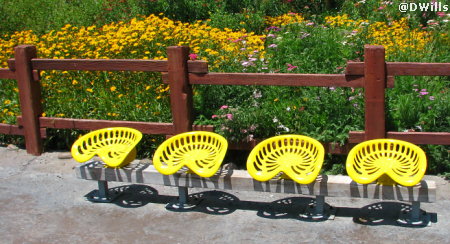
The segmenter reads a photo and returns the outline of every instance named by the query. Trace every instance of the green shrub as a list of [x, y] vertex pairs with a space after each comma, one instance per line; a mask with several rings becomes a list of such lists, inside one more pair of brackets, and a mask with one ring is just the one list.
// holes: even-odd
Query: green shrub
[[210, 25], [214, 27], [223, 29], [228, 28], [234, 30], [239, 30], [243, 29], [251, 31], [258, 33], [262, 33], [266, 26], [265, 22], [264, 15], [258, 12], [252, 12], [245, 10], [241, 13], [230, 13], [219, 11], [212, 13], [210, 17]]
[[0, 33], [11, 33], [15, 31], [26, 30], [30, 29], [37, 33], [43, 33], [54, 29], [58, 29], [69, 23], [76, 25], [85, 26], [90, 25], [96, 21], [95, 17], [97, 13], [102, 12], [103, 1], [91, 0], [72, 0], [68, 1], [64, 0], [4, 0], [0, 5], [0, 14], [2, 17], [0, 20]]

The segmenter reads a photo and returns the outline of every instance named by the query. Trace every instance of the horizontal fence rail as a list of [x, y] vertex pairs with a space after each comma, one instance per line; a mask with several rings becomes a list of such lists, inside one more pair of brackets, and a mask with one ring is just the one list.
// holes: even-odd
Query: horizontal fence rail
[[[326, 143], [322, 143], [326, 152], [326, 153], [342, 155], [344, 154], [348, 154], [348, 153], [354, 145], [356, 143], [349, 143], [342, 145], [338, 143], [334, 142], [324, 142]], [[262, 141], [264, 140], [262, 139], [256, 139], [251, 141], [233, 142], [229, 143], [229, 148], [235, 150], [252, 150], [256, 145]]]
[[23, 128], [19, 127], [18, 125], [14, 125], [8, 124], [0, 123], [0, 134], [13, 135], [24, 135]]
[[[62, 129], [68, 129], [91, 130], [95, 130], [107, 127], [128, 127], [136, 129], [140, 131], [144, 134], [159, 134], [164, 135], [173, 133], [173, 123], [160, 123], [148, 122], [126, 121], [97, 120], [93, 119], [79, 119], [63, 118], [43, 117], [39, 117], [40, 126], [45, 128]], [[18, 118], [18, 124], [21, 125], [23, 124], [21, 115]]]
[[[408, 141], [415, 144], [420, 144], [441, 145], [450, 145], [450, 133], [446, 132], [387, 132], [386, 138]], [[348, 138], [349, 143], [359, 143], [364, 141], [365, 134], [364, 131], [350, 131], [349, 134], [349, 140]]]
[[304, 86], [345, 87], [364, 87], [364, 80], [363, 76], [348, 76], [340, 74], [286, 74], [256, 73], [209, 73], [207, 74], [190, 74], [189, 76], [190, 84], [209, 85], [256, 85], [279, 86]]
[[9, 69], [2, 69], [4, 68], [0, 69], [0, 79], [16, 79], [16, 76], [14, 72]]
[[[125, 59], [43, 59], [35, 58], [31, 60], [32, 69], [37, 70], [68, 70], [91, 71], [131, 71], [154, 72], [168, 72], [168, 61], [164, 60], [147, 60]], [[208, 70], [208, 63], [204, 61], [189, 61], [187, 63], [189, 72], [194, 73], [206, 73]], [[8, 65], [10, 70], [15, 72], [16, 63], [15, 59], [8, 59]]]
[[[0, 134], [24, 136], [28, 153], [38, 155], [42, 152], [42, 138], [46, 138], [46, 129], [68, 129], [93, 130], [108, 127], [124, 126], [137, 129], [146, 134], [159, 134], [169, 136], [191, 130], [215, 131], [212, 125], [193, 125], [193, 101], [192, 85], [247, 85], [270, 86], [303, 86], [364, 88], [365, 101], [365, 131], [350, 131], [348, 143], [343, 145], [336, 143], [322, 143], [328, 153], [337, 154], [346, 154], [356, 144], [370, 139], [381, 138], [390, 138], [403, 140], [418, 144], [429, 144], [450, 145], [450, 132], [387, 132], [385, 128], [385, 89], [394, 87], [395, 76], [409, 75], [414, 76], [450, 76], [450, 63], [419, 63], [385, 62], [384, 48], [380, 46], [365, 46], [364, 62], [348, 62], [345, 74], [304, 74], [282, 73], [220, 73], [208, 72], [208, 63], [204, 61], [192, 61], [188, 59], [189, 47], [167, 47], [168, 60], [101, 59], [44, 59], [36, 57], [36, 47], [24, 45], [15, 48], [15, 58], [8, 60], [9, 69], [0, 69], [0, 79], [16, 79], [19, 87], [19, 99], [22, 115], [17, 117], [17, 125], [0, 124]], [[41, 117], [42, 109], [40, 90], [39, 75], [39, 70], [117, 71], [161, 72], [164, 83], [169, 84], [172, 117], [173, 123], [126, 121]], [[265, 138], [260, 138], [252, 141], [230, 142], [230, 149], [250, 150]]]
[[[254, 85], [277, 86], [294, 86], [298, 87], [302, 86], [333, 87], [347, 87], [360, 88], [364, 87], [364, 77], [360, 75], [330, 74], [296, 74], [274, 73], [216, 73], [212, 72], [208, 73], [189, 74], [189, 83], [199, 85]], [[387, 88], [394, 88], [394, 76], [387, 76]], [[164, 84], [169, 84], [168, 74], [166, 73], [162, 76]]]
[[[174, 128], [173, 123], [142, 122], [134, 121], [116, 121], [108, 120], [86, 119], [59, 118], [51, 117], [40, 117], [39, 119], [41, 127], [55, 129], [68, 129], [91, 130], [95, 130], [107, 127], [128, 127], [133, 128], [138, 130], [144, 134], [165, 135], [170, 135], [174, 134]], [[193, 125], [193, 130], [209, 131], [213, 131], [214, 127], [207, 125]], [[22, 126], [22, 116], [18, 116], [17, 119], [19, 126]]]
[[[450, 63], [426, 63], [404, 62], [386, 62], [386, 68], [388, 76], [450, 76]], [[350, 75], [364, 75], [364, 62], [348, 62], [346, 69], [345, 74]]]
[[[25, 134], [23, 126], [0, 123], [0, 134], [11, 135], [17, 135], [24, 136]], [[41, 138], [47, 138], [46, 128], [40, 128], [40, 134]]]

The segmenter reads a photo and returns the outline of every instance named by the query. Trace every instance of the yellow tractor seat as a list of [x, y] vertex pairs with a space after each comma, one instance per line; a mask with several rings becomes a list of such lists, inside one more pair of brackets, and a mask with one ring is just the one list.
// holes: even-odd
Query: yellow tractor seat
[[136, 156], [136, 151], [135, 147], [142, 138], [142, 133], [135, 129], [123, 127], [114, 127], [110, 128], [107, 128], [96, 130], [82, 136], [72, 145], [71, 152], [74, 159], [79, 162], [86, 162], [96, 155], [98, 155], [107, 166], [116, 168], [125, 166], [134, 160]]
[[320, 142], [310, 137], [299, 135], [282, 135], [267, 139], [258, 144], [251, 152], [247, 161], [247, 170], [252, 177], [259, 181], [267, 181], [281, 173], [286, 177], [293, 180], [298, 183], [303, 184], [309, 184], [315, 180], [321, 169], [324, 159], [324, 147]]
[[356, 182], [362, 184], [368, 184], [377, 180], [379, 184], [388, 185], [392, 185], [396, 183], [406, 186], [413, 186], [419, 183], [424, 176], [427, 166], [427, 161], [425, 153], [421, 148], [411, 143], [399, 140], [391, 139], [376, 139], [363, 142], [355, 146], [349, 153], [346, 163], [347, 174]]
[[212, 132], [200, 131], [193, 131], [176, 135], [168, 139], [158, 147], [153, 158], [153, 165], [159, 172], [165, 175], [173, 174], [177, 172], [185, 166], [192, 172], [202, 177], [210, 177], [214, 175], [221, 165], [227, 151], [228, 143], [226, 139], [220, 135]]

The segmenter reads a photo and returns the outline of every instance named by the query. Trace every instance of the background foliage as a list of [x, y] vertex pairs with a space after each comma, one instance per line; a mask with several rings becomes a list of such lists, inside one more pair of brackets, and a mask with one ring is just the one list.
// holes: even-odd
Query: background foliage
[[[166, 59], [166, 46], [187, 45], [191, 47], [191, 59], [207, 60], [211, 72], [342, 73], [348, 60], [362, 61], [364, 44], [376, 44], [385, 46], [388, 61], [421, 62], [450, 62], [448, 28], [449, 14], [435, 11], [401, 13], [397, 8], [400, 1], [383, 1], [253, 0], [218, 0], [214, 1], [162, 0], [147, 1], [141, 0], [4, 0], [0, 7], [0, 15], [5, 16], [0, 21], [0, 67], [7, 67], [6, 59], [13, 57], [13, 47], [19, 44], [37, 45], [39, 58], [111, 58]], [[277, 134], [296, 133], [308, 135], [322, 141], [345, 143], [351, 130], [363, 130], [363, 93], [361, 89], [342, 88], [230, 86], [194, 86], [196, 124], [215, 124], [217, 131], [233, 141], [249, 140], [253, 138], [266, 138]], [[171, 121], [167, 86], [162, 84], [160, 74], [136, 72], [114, 72], [42, 71], [42, 79], [44, 112], [43, 116], [164, 122]], [[449, 77], [396, 77], [396, 87], [387, 91], [388, 129], [392, 131], [450, 131]], [[15, 80], [0, 80], [0, 122], [14, 124], [20, 112]], [[429, 160], [429, 173], [450, 174], [450, 146], [425, 146]], [[67, 149], [82, 131], [49, 130], [48, 149]], [[164, 138], [155, 136], [147, 136], [139, 149], [140, 155], [150, 157], [154, 149]], [[333, 173], [343, 173], [343, 157], [329, 156], [324, 170]], [[21, 143], [21, 137], [0, 136], [3, 143]]]

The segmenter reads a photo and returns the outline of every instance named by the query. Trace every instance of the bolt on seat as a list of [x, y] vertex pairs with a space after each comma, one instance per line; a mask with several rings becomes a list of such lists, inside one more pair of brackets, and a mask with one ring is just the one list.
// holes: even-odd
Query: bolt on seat
[[[136, 146], [142, 138], [142, 133], [135, 129], [124, 127], [111, 127], [97, 130], [87, 133], [76, 140], [71, 149], [71, 154], [76, 161], [83, 163], [98, 155], [106, 166], [107, 167], [117, 168], [125, 166], [132, 162], [136, 156]], [[88, 196], [88, 199], [92, 201], [103, 202], [111, 202], [118, 195], [114, 193], [109, 193], [107, 183], [106, 181], [98, 181], [99, 188], [98, 192], [94, 192]]]
[[[267, 139], [258, 144], [251, 152], [247, 161], [247, 171], [253, 178], [259, 181], [267, 181], [277, 176], [286, 179], [290, 179], [300, 184], [309, 184], [315, 181], [321, 170], [324, 159], [325, 151], [323, 145], [318, 141], [309, 137], [301, 135], [282, 135]], [[316, 196], [315, 203], [308, 208], [305, 213], [300, 214], [300, 217], [308, 218], [317, 220], [320, 219], [332, 218], [331, 213], [332, 209], [327, 209], [327, 213], [324, 213], [324, 209], [325, 201], [323, 196]]]
[[[387, 186], [394, 186], [398, 184], [408, 187], [412, 187], [420, 183], [425, 173], [427, 166], [427, 161], [425, 152], [419, 147], [411, 143], [405, 141], [392, 139], [376, 139], [367, 141], [361, 143], [352, 148], [347, 158], [346, 165], [346, 169], [349, 176], [356, 182], [362, 184], [369, 184], [376, 181], [377, 184]], [[425, 215], [420, 216], [420, 201], [412, 201], [412, 210], [408, 213], [402, 213], [398, 222], [402, 224], [417, 225], [424, 223]]]
[[[228, 147], [228, 143], [226, 139], [220, 135], [212, 132], [200, 131], [193, 131], [176, 135], [163, 142], [157, 149], [153, 158], [153, 164], [156, 170], [165, 175], [175, 174], [185, 166], [189, 169], [186, 173], [193, 173], [203, 177], [211, 177], [217, 172], [221, 165], [226, 153]], [[165, 207], [180, 210], [195, 207], [195, 204], [187, 204], [188, 198], [188, 192], [187, 187], [179, 186], [179, 202], [175, 204], [170, 204]]]

